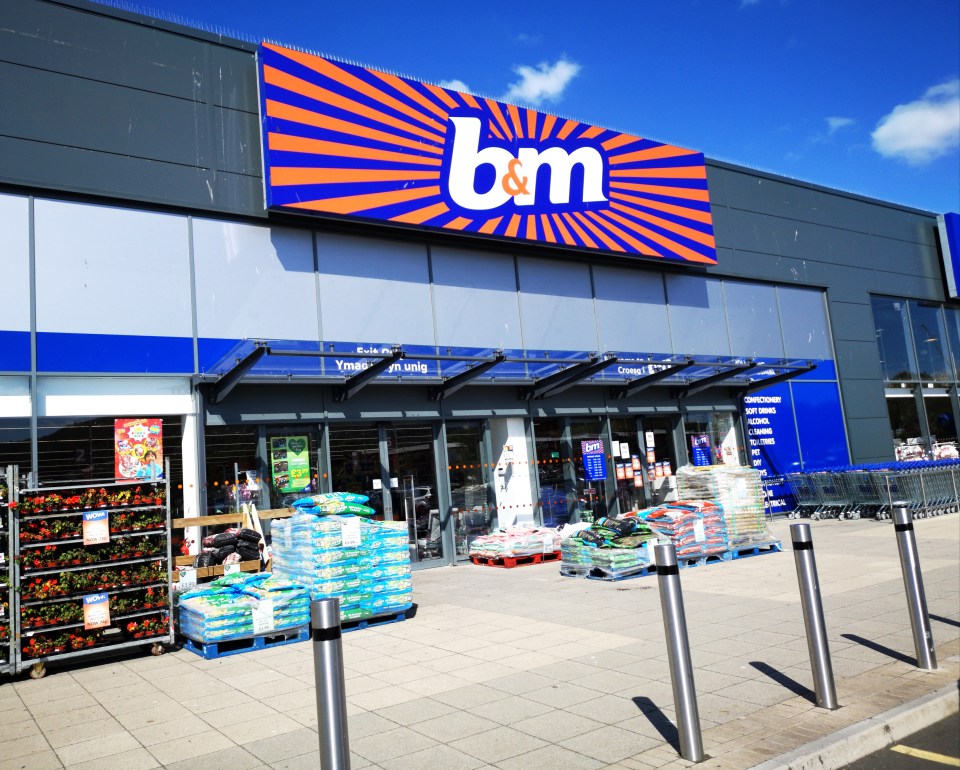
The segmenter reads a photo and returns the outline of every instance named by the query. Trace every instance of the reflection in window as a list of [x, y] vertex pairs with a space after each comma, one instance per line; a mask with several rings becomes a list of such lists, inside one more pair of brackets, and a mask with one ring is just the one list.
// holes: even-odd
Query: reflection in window
[[871, 301], [883, 376], [888, 381], [917, 380], [917, 367], [912, 348], [909, 342], [909, 318], [907, 314], [907, 301], [883, 297], [873, 297]]
[[909, 306], [911, 322], [918, 366], [921, 380], [945, 381], [948, 377], [945, 349], [945, 329], [939, 305], [933, 303], [910, 301]]
[[957, 438], [955, 422], [950, 397], [945, 395], [924, 397], [924, 405], [927, 415], [928, 426], [931, 439], [934, 443], [956, 442]]
[[945, 313], [947, 337], [949, 343], [949, 347], [952, 352], [952, 376], [956, 379], [960, 380], [960, 310], [953, 308], [945, 308]]
[[891, 427], [893, 444], [895, 448], [902, 447], [896, 451], [898, 459], [906, 459], [904, 456], [906, 447], [917, 447], [918, 451], [922, 454], [924, 450], [917, 407], [915, 399], [911, 395], [907, 397], [894, 397], [888, 396], [886, 400]]

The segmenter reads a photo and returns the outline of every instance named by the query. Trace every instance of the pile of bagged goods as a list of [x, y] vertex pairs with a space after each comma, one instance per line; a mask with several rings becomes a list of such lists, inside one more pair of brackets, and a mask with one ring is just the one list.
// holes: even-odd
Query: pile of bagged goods
[[561, 573], [567, 575], [600, 577], [615, 579], [643, 572], [655, 564], [654, 546], [658, 543], [672, 543], [681, 562], [700, 560], [757, 545], [778, 543], [767, 530], [759, 472], [753, 469], [736, 466], [711, 466], [703, 468], [688, 466], [678, 471], [678, 487], [682, 500], [624, 514], [615, 519], [601, 518], [592, 524], [566, 525], [561, 531]]
[[232, 564], [261, 559], [261, 547], [262, 535], [253, 529], [232, 527], [223, 532], [205, 537], [202, 542], [202, 548], [195, 561], [195, 566], [199, 568], [217, 565]]
[[208, 584], [179, 593], [178, 610], [178, 630], [184, 636], [201, 643], [215, 643], [252, 637], [258, 633], [268, 633], [300, 628], [309, 624], [310, 619], [309, 594], [302, 586], [268, 573], [234, 573], [219, 578]]
[[560, 534], [556, 529], [519, 525], [513, 525], [492, 533], [476, 537], [469, 544], [469, 556], [486, 559], [497, 559], [529, 556], [546, 553], [554, 553], [560, 550]]
[[402, 521], [399, 528], [368, 519], [376, 511], [365, 505], [368, 497], [349, 493], [327, 493], [299, 499], [293, 503], [296, 513], [287, 519], [275, 519], [272, 525], [272, 561], [274, 573], [306, 588], [311, 599], [339, 597], [342, 620], [347, 621], [403, 612], [412, 606], [412, 585], [409, 546], [406, 528]]

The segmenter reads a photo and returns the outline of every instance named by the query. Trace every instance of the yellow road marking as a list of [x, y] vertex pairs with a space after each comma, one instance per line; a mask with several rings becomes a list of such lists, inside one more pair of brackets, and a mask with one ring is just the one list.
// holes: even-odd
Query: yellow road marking
[[913, 748], [901, 745], [893, 745], [890, 750], [900, 753], [953, 767], [960, 767], [960, 758], [956, 758], [941, 754]]

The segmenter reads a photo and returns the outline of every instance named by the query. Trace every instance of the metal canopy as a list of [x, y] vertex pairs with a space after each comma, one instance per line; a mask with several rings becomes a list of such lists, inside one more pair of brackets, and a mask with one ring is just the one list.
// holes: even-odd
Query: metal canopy
[[[743, 393], [747, 393], [773, 385], [796, 377], [816, 369], [817, 365], [808, 361], [805, 366], [792, 367], [776, 375], [743, 383], [735, 383], [731, 385], [733, 390]], [[779, 370], [786, 367], [771, 367]]]
[[214, 404], [222, 402], [257, 362], [267, 354], [269, 349], [264, 342], [257, 341], [253, 349], [243, 359], [237, 359], [235, 365], [218, 379], [211, 387], [207, 397], [209, 402]]
[[392, 350], [389, 356], [381, 358], [362, 371], [348, 378], [342, 385], [334, 386], [332, 393], [334, 401], [341, 402], [349, 399], [366, 386], [371, 381], [397, 361], [404, 358], [406, 353], [397, 345]]
[[430, 401], [438, 401], [462, 388], [497, 365], [507, 360], [502, 351], [496, 351], [494, 358], [477, 364], [455, 376], [447, 378], [442, 385], [429, 387], [428, 396]]
[[718, 383], [730, 379], [758, 367], [754, 359], [749, 359], [743, 364], [738, 365], [726, 364], [719, 364], [727, 368], [715, 374], [692, 381], [686, 385], [674, 389], [672, 395], [676, 398], [684, 398], [707, 389]]
[[694, 358], [687, 358], [683, 363], [675, 363], [652, 361], [646, 363], [656, 365], [665, 365], [666, 368], [648, 375], [632, 380], [621, 386], [612, 387], [609, 392], [612, 399], [621, 399], [630, 397], [666, 378], [676, 374], [696, 364]]
[[521, 400], [540, 399], [546, 398], [564, 391], [577, 384], [585, 378], [597, 373], [618, 361], [617, 356], [611, 356], [602, 359], [598, 356], [591, 356], [588, 360], [580, 362], [560, 371], [536, 381], [533, 386], [520, 388], [517, 395]]

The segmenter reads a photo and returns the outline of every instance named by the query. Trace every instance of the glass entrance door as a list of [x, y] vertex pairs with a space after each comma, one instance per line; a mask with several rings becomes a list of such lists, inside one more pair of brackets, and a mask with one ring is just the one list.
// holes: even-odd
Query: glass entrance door
[[455, 554], [457, 561], [469, 558], [469, 543], [478, 536], [487, 534], [497, 526], [493, 495], [490, 483], [490, 470], [489, 455], [485, 442], [485, 430], [482, 423], [467, 422], [463, 423], [446, 423], [447, 464], [451, 495], [451, 518], [454, 530]]
[[431, 424], [394, 423], [384, 426], [388, 460], [388, 476], [393, 520], [406, 521], [412, 561], [441, 560], [444, 556], [440, 509], [437, 491], [435, 449], [435, 427]]
[[369, 496], [368, 505], [376, 510], [375, 518], [383, 521], [385, 509], [379, 434], [378, 426], [374, 424], [359, 424], [357, 425], [332, 425], [329, 430], [330, 476], [330, 490], [337, 492], [349, 492]]

